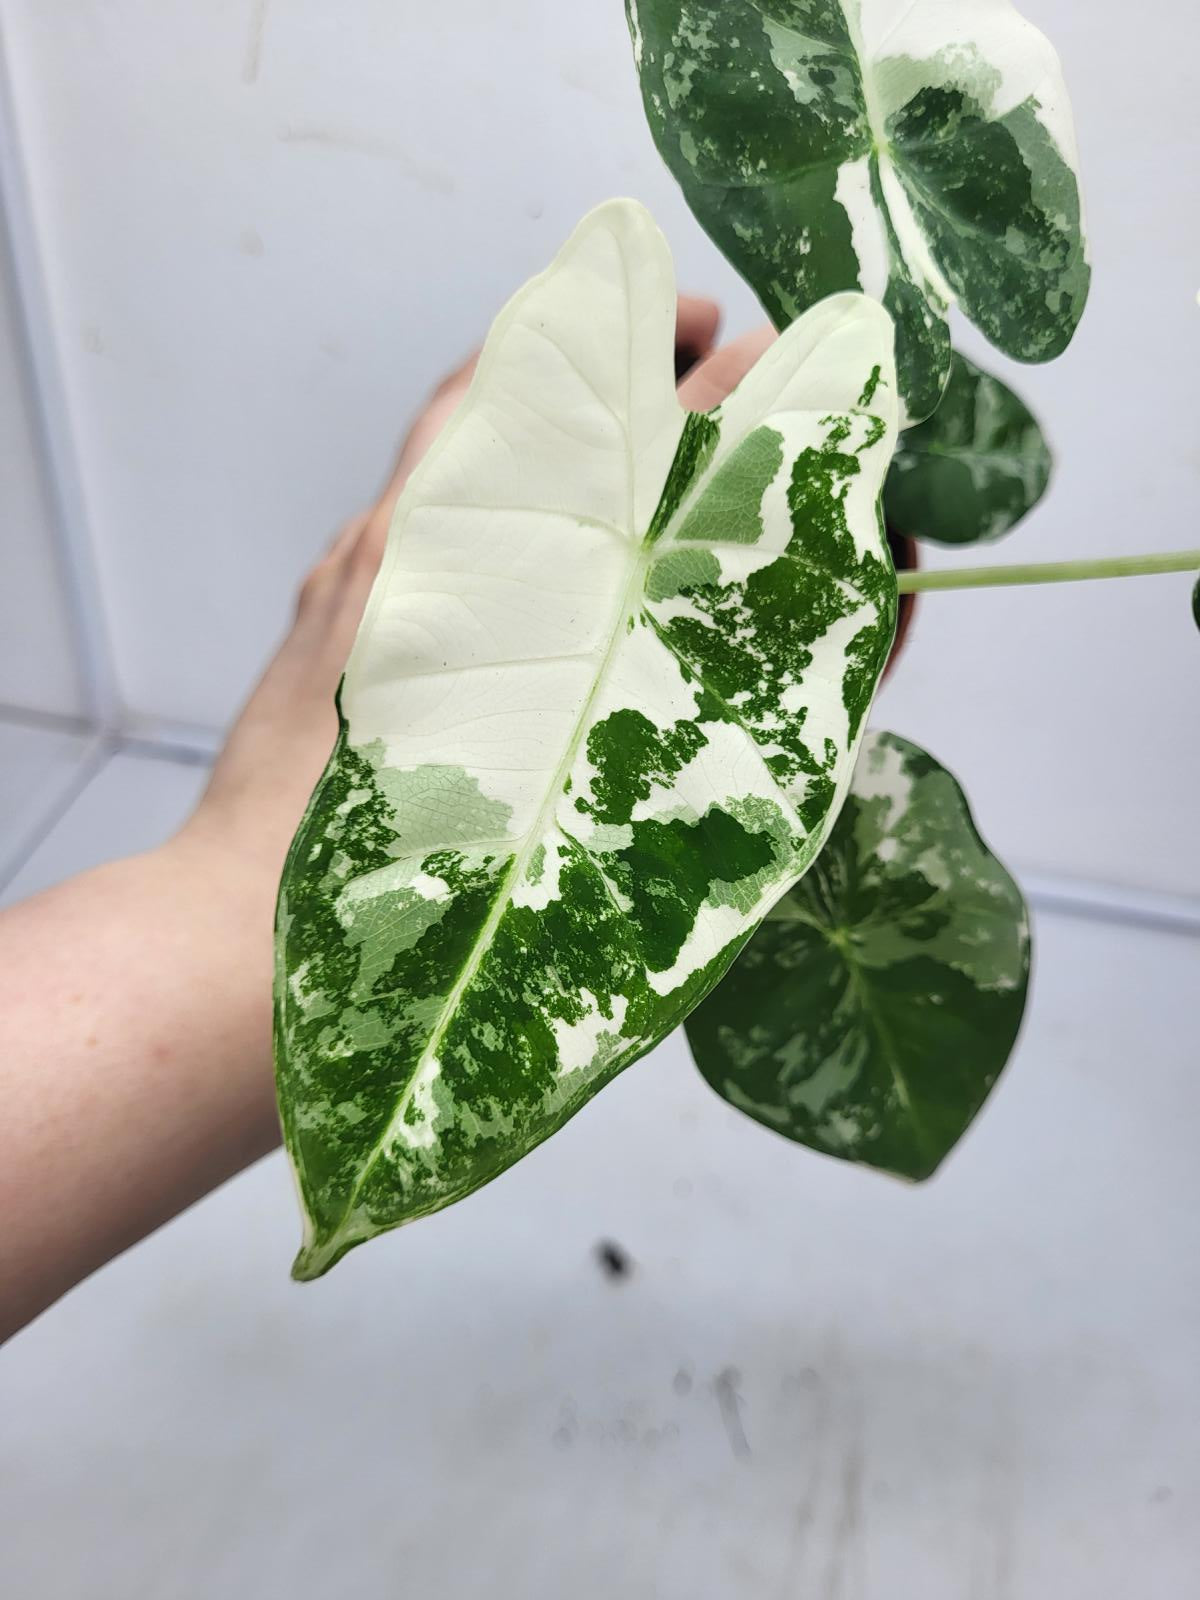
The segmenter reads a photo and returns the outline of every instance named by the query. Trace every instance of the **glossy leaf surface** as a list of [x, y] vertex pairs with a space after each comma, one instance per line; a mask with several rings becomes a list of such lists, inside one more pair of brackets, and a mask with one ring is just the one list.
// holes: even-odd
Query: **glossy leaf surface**
[[673, 390], [674, 283], [667, 247], [644, 210], [616, 201], [586, 218], [550, 269], [520, 292], [495, 323], [466, 401], [406, 486], [341, 691], [342, 734], [290, 851], [278, 915], [277, 1066], [284, 1129], [309, 1223], [296, 1274], [316, 1277], [355, 1244], [469, 1194], [553, 1132], [610, 1078], [665, 1036], [720, 976], [757, 923], [820, 849], [842, 797], [895, 624], [896, 592], [878, 501], [897, 421], [889, 323], [876, 303], [851, 294], [825, 302], [776, 343], [717, 412], [685, 418]]
[[929, 754], [890, 733], [867, 734], [849, 795], [825, 849], [803, 880], [779, 903], [722, 983], [686, 1022], [691, 1049], [703, 1075], [722, 1097], [768, 1127], [824, 1153], [915, 1179], [930, 1176], [975, 1116], [1011, 1052], [1023, 1014], [1031, 957], [1022, 893], [978, 835], [958, 783]]
[[780, 328], [831, 291], [859, 288], [883, 302], [896, 320], [899, 380], [909, 422], [933, 412], [950, 372], [946, 310], [955, 301], [997, 347], [1020, 360], [1047, 361], [1067, 346], [1082, 311], [1088, 287], [1072, 119], [1057, 55], [1044, 37], [1004, 0], [627, 0], [628, 20], [648, 118], [656, 143], [699, 221], [752, 286]]
[[992, 541], [1006, 534], [1039, 502], [1048, 485], [1053, 461], [1037, 420], [1013, 391], [957, 352], [953, 358], [950, 381], [938, 409], [925, 422], [903, 433], [885, 485], [884, 505], [889, 525], [899, 533], [946, 544], [963, 544]]

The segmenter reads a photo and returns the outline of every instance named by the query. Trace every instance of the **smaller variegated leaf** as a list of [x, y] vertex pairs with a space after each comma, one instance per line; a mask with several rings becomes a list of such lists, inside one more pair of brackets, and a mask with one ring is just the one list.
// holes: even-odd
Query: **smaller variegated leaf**
[[996, 540], [1013, 529], [1040, 500], [1049, 483], [1053, 459], [1037, 421], [1021, 399], [1002, 382], [955, 351], [949, 384], [941, 403], [929, 419], [903, 433], [885, 485], [884, 503], [889, 526], [900, 534], [946, 544], [964, 544]]
[[918, 747], [890, 733], [869, 733], [864, 741], [848, 799], [822, 853], [804, 879], [780, 902], [714, 993], [686, 1020], [688, 1039], [701, 1073], [723, 1098], [759, 1122], [818, 1151], [913, 1179], [929, 1177], [975, 1116], [1012, 1051], [1024, 1009], [1031, 956], [1027, 919], [1020, 890], [977, 833], [961, 789], [949, 772]]
[[754, 928], [818, 852], [840, 805], [895, 624], [896, 590], [878, 502], [897, 427], [891, 325], [879, 305], [859, 295], [835, 296], [792, 325], [715, 413], [686, 416], [674, 388], [675, 283], [665, 243], [644, 209], [627, 200], [602, 207], [582, 223], [549, 270], [524, 288], [496, 320], [464, 403], [406, 485], [342, 685], [340, 739], [295, 838], [279, 889], [275, 1053], [283, 1126], [308, 1220], [296, 1275], [316, 1277], [356, 1244], [470, 1194], [554, 1132], [612, 1077], [665, 1036], [722, 975]]
[[778, 327], [830, 292], [858, 288], [882, 301], [896, 321], [899, 382], [908, 420], [918, 422], [934, 411], [949, 373], [948, 308], [956, 302], [994, 345], [1019, 360], [1046, 361], [1066, 348], [1082, 312], [1089, 286], [1072, 119], [1058, 58], [1047, 39], [1006, 0], [625, 0], [646, 113], [655, 142], [700, 223], [753, 287]]

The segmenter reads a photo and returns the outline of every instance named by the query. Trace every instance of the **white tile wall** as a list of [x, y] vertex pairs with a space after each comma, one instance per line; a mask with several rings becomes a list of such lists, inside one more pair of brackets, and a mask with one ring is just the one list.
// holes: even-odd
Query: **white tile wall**
[[0, 209], [0, 550], [4, 567], [0, 575], [0, 709], [16, 707], [67, 716], [80, 714], [84, 708], [61, 571], [56, 560], [50, 501], [39, 454], [22, 349], [22, 328], [10, 261], [4, 216]]
[[12, 874], [20, 872], [24, 861], [76, 790], [93, 741], [84, 734], [22, 724], [0, 716], [0, 892]]
[[333, 10], [312, 0], [268, 7], [261, 43], [247, 62], [257, 5], [164, 9], [150, 0], [109, 8], [88, 3], [52, 18], [38, 4], [8, 3], [18, 95], [80, 434], [121, 678], [137, 712], [216, 724], [228, 718], [286, 618], [297, 578], [343, 520], [376, 491], [410, 414], [437, 379], [479, 342], [501, 301], [545, 262], [586, 207], [622, 189], [641, 194], [674, 226], [685, 281], [718, 286], [748, 314], [750, 298], [698, 233], [652, 151], [636, 105], [621, 7], [581, 7], [568, 23], [559, 9], [531, 3], [499, 9], [476, 1], [441, 13], [377, 3]]
[[[166, 840], [188, 817], [207, 781], [207, 766], [131, 754], [116, 754], [106, 761], [89, 783], [79, 803], [70, 808], [50, 834], [31, 851], [10, 881], [0, 888], [0, 905], [11, 904], [91, 867], [148, 849]], [[14, 731], [0, 723], [0, 758], [7, 754]], [[62, 737], [42, 733], [35, 737], [44, 740]]]
[[[123, 691], [136, 715], [219, 725], [227, 719], [285, 621], [295, 580], [343, 518], [371, 493], [407, 418], [433, 381], [480, 337], [504, 296], [545, 260], [587, 205], [622, 190], [645, 198], [667, 227], [685, 283], [722, 294], [740, 326], [753, 315], [748, 295], [702, 237], [658, 162], [641, 116], [620, 0], [565, 10], [552, 0], [416, 8], [369, 0], [332, 8], [318, 0], [242, 0], [196, 8], [140, 0], [47, 7], [38, 0], [5, 0], [4, 11], [24, 136]], [[1200, 745], [1178, 699], [1198, 660], [1182, 579], [1113, 587], [930, 600], [909, 668], [884, 701], [886, 717], [958, 766], [996, 840], [1019, 861], [1114, 882], [1200, 891], [1200, 854], [1189, 837], [1189, 798], [1200, 785]], [[1016, 375], [1060, 449], [1059, 479], [1047, 505], [1006, 550], [1030, 558], [1195, 544], [1200, 477], [1192, 374], [1200, 332], [1195, 296], [1200, 220], [1184, 180], [1200, 126], [1190, 79], [1196, 23], [1191, 0], [1167, 0], [1154, 11], [1155, 72], [1129, 72], [1130, 39], [1115, 1], [1029, 0], [1026, 8], [1060, 45], [1076, 100], [1094, 242], [1095, 294], [1074, 348], [1057, 365]]]

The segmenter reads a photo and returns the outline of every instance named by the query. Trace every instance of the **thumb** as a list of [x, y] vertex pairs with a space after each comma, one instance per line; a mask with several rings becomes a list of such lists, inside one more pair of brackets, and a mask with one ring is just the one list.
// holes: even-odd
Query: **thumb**
[[764, 325], [724, 345], [695, 366], [678, 389], [679, 399], [686, 408], [693, 411], [709, 411], [727, 397], [777, 336], [769, 325]]

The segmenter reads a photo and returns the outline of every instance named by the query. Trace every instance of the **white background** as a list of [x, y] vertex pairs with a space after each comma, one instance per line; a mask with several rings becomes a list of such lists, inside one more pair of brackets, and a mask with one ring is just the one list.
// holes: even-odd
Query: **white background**
[[[295, 580], [344, 518], [373, 494], [407, 419], [432, 384], [478, 340], [507, 294], [544, 263], [585, 208], [617, 192], [646, 200], [669, 234], [684, 285], [721, 295], [735, 330], [755, 316], [750, 297], [699, 232], [658, 160], [642, 118], [619, 0], [465, 0], [435, 9], [405, 0], [216, 0], [202, 7], [179, 0], [3, 0], [9, 64], [121, 695], [132, 719], [223, 726], [285, 623]], [[907, 664], [878, 713], [958, 769], [996, 846], [1023, 865], [1163, 890], [1200, 890], [1200, 855], [1191, 838], [1200, 748], [1189, 713], [1198, 660], [1184, 576], [1080, 589], [929, 598]], [[1095, 263], [1093, 297], [1074, 345], [1056, 365], [1016, 373], [1059, 453], [1058, 479], [1043, 506], [1002, 557], [1076, 556], [1197, 544], [1200, 450], [1194, 375], [1200, 355], [1200, 208], [1196, 202], [1196, 13], [1189, 0], [1155, 5], [1142, 43], [1115, 6], [1041, 0], [1029, 9], [1063, 54], [1078, 116]], [[65, 706], [71, 687], [48, 611], [35, 495], [5, 474], [6, 550], [0, 700]], [[45, 618], [32, 652], [27, 619]]]
[[[0, 1537], [19, 1599], [237, 1594], [688, 1595], [1173, 1600], [1200, 1587], [1195, 1130], [1194, 941], [1043, 917], [1039, 985], [1025, 1043], [989, 1113], [938, 1182], [914, 1195], [792, 1151], [713, 1102], [672, 1043], [486, 1197], [360, 1254], [316, 1289], [290, 1291], [291, 1203], [283, 1168], [270, 1162], [94, 1281], [22, 1338], [0, 1368]], [[80, 619], [108, 643], [117, 688], [107, 727], [210, 748], [285, 627], [295, 583], [344, 518], [371, 497], [421, 396], [481, 338], [494, 311], [596, 201], [624, 192], [649, 203], [671, 240], [682, 285], [723, 299], [731, 332], [755, 320], [753, 300], [699, 232], [655, 154], [640, 109], [619, 0], [464, 0], [435, 8], [404, 0], [0, 0], [4, 52], [31, 206], [2, 220], [22, 261], [37, 247], [47, 316], [26, 327], [7, 264], [0, 277], [0, 865], [24, 863], [9, 896], [161, 835], [185, 814], [197, 770], [96, 749], [87, 715], [102, 675], [78, 645]], [[924, 743], [959, 772], [991, 841], [1017, 868], [1129, 889], [1198, 894], [1199, 656], [1184, 577], [930, 598], [875, 720]], [[1111, 0], [1028, 0], [1025, 10], [1059, 45], [1076, 107], [1091, 225], [1093, 296], [1074, 346], [1051, 368], [1017, 370], [986, 354], [1040, 413], [1059, 459], [1043, 508], [988, 561], [1080, 556], [1200, 544], [1198, 29], [1193, 0], [1168, 0], [1135, 14]], [[83, 487], [73, 557], [64, 557], [23, 354], [29, 337], [62, 382], [52, 444]], [[588, 1252], [612, 1231], [639, 1261], [628, 1285], [603, 1284]], [[749, 1458], [729, 1433], [727, 1370], [736, 1368]]]

